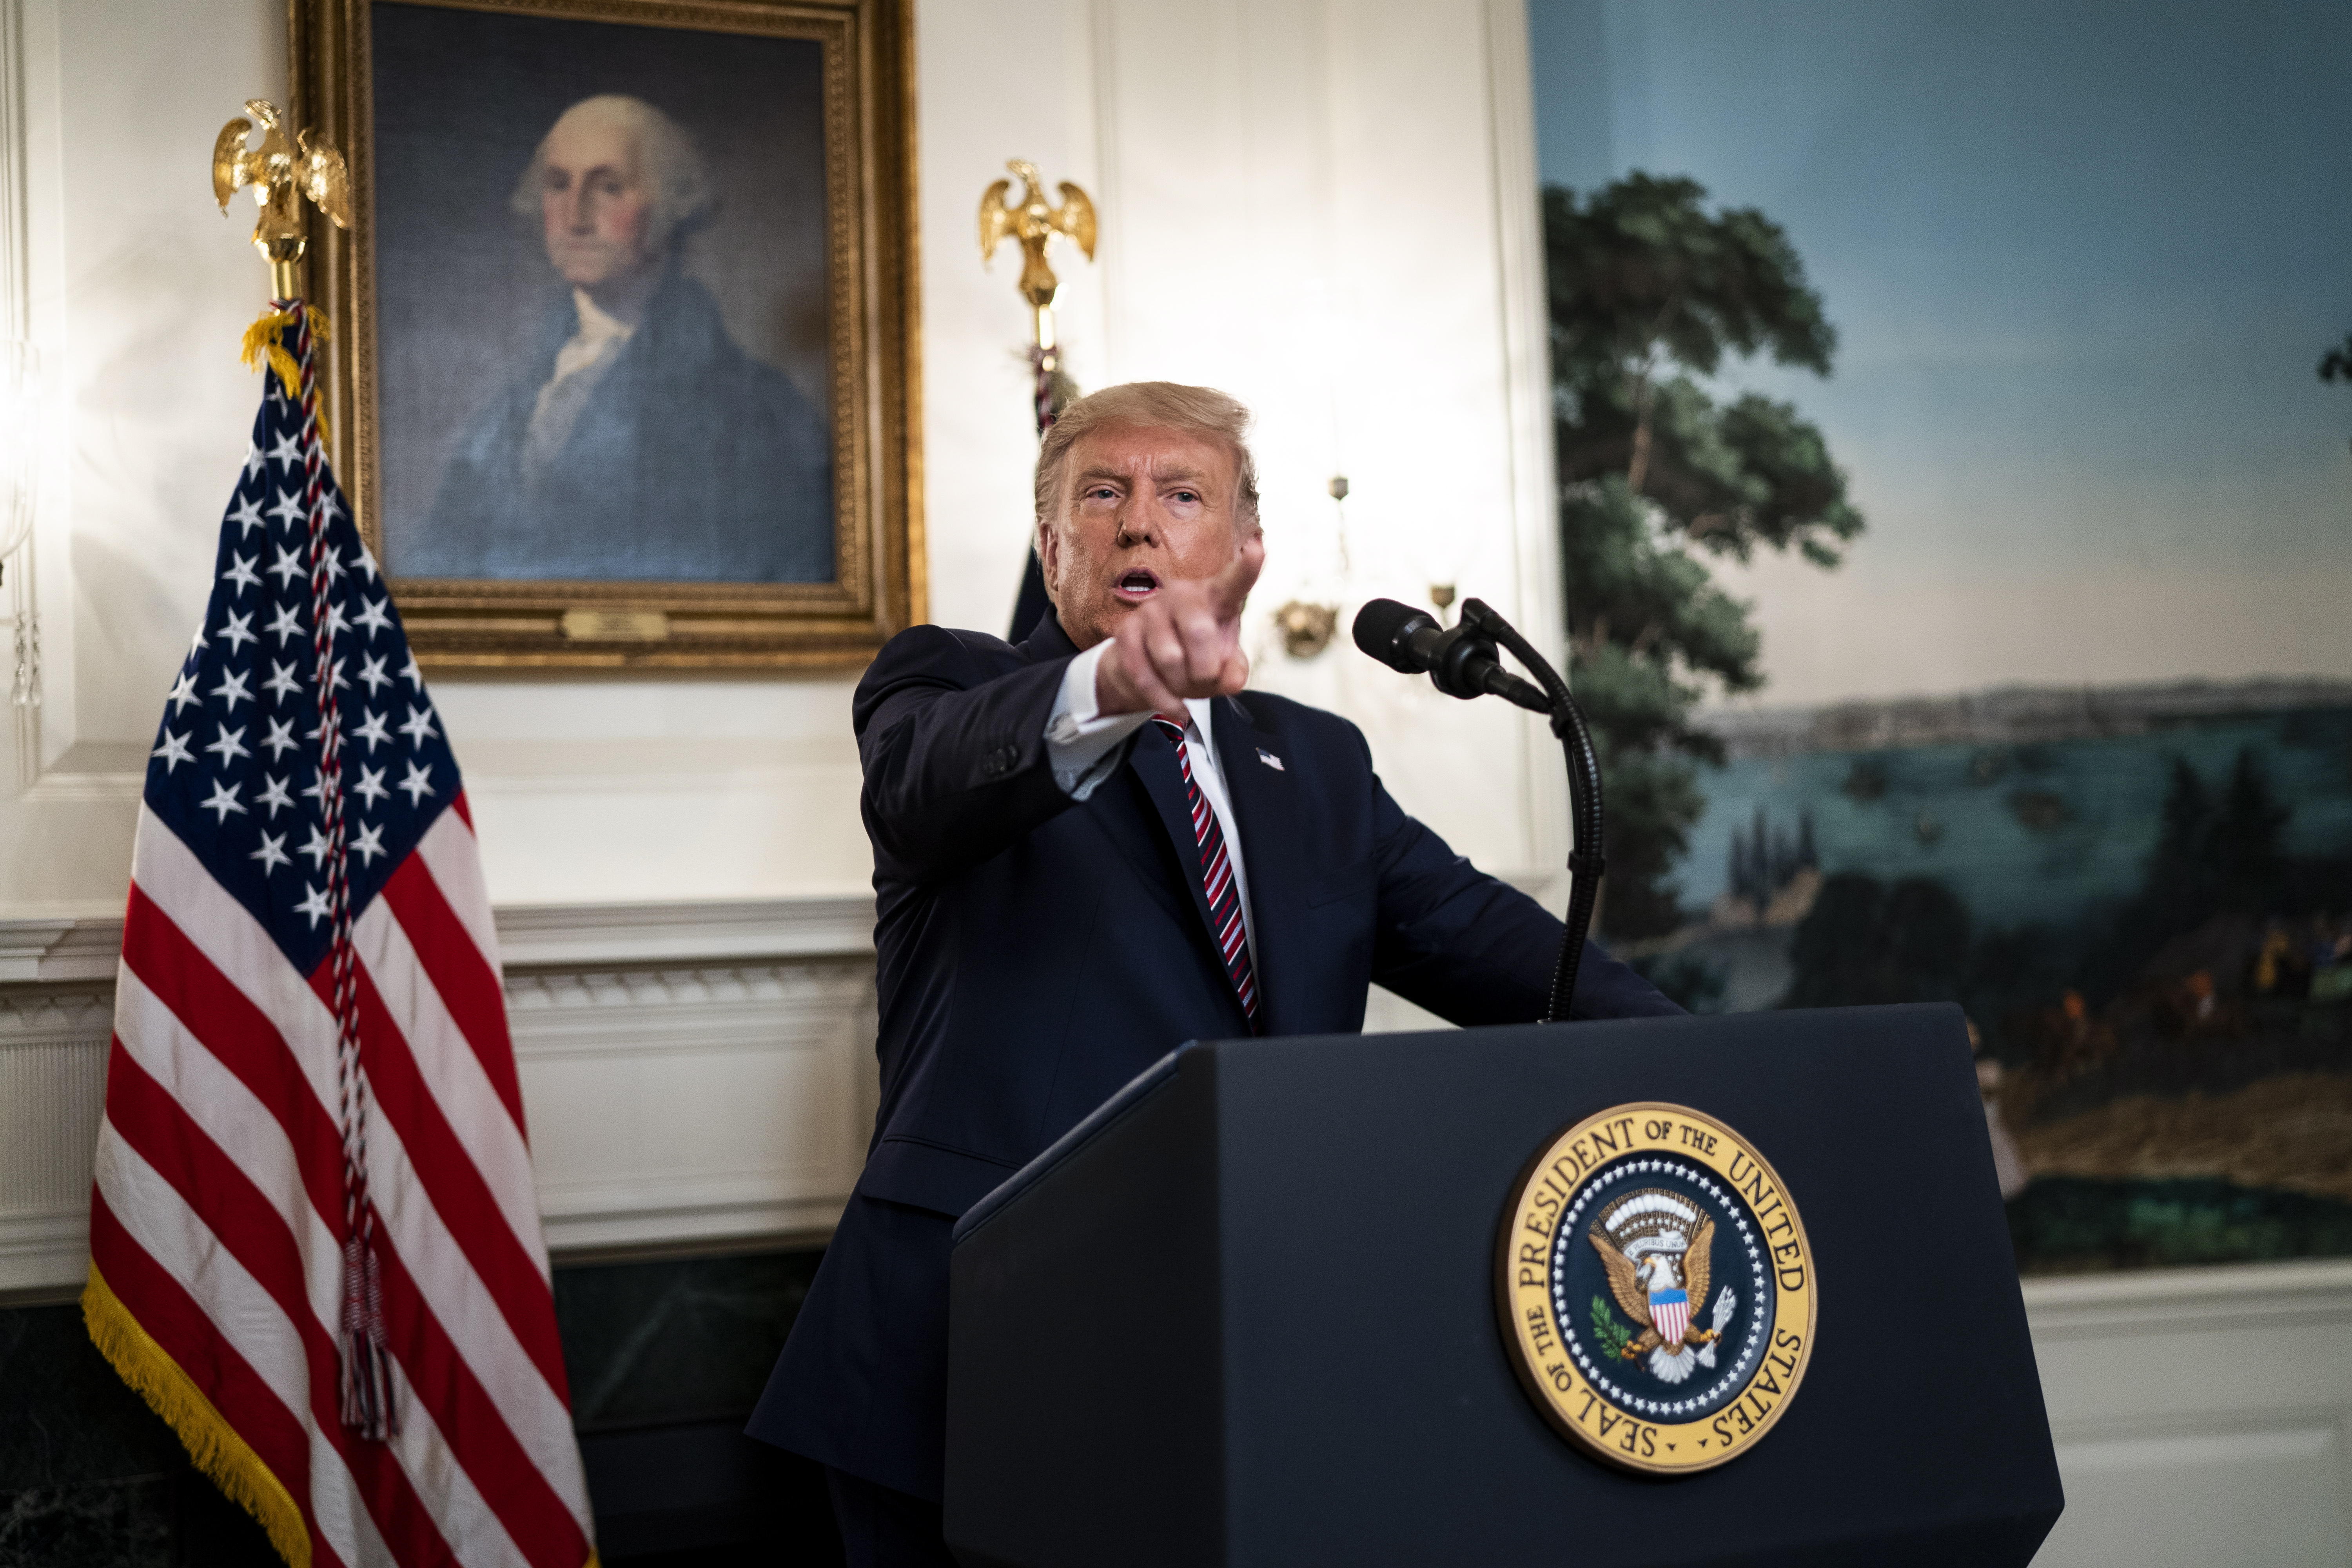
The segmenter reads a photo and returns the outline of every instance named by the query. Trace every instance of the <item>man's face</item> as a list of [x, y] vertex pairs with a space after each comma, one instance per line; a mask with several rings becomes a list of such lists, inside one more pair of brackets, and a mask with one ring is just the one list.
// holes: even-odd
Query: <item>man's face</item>
[[1171, 581], [1212, 577], [1234, 561], [1245, 535], [1234, 510], [1239, 471], [1236, 455], [1222, 443], [1186, 432], [1159, 427], [1106, 426], [1082, 437], [1065, 456], [1055, 520], [1040, 540], [1043, 574], [1065, 630], [1081, 650], [1116, 635], [1123, 619]]
[[561, 120], [545, 144], [541, 198], [547, 256], [559, 273], [573, 286], [591, 289], [628, 278], [655, 259], [648, 248], [652, 193], [644, 184], [640, 153], [635, 134], [622, 124], [588, 116]]

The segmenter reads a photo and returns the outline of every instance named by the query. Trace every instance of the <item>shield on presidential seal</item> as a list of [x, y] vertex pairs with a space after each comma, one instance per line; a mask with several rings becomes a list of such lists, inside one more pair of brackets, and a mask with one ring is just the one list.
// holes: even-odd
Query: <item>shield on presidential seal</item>
[[1648, 1296], [1651, 1322], [1666, 1346], [1679, 1346], [1685, 1339], [1689, 1326], [1690, 1308], [1687, 1292], [1680, 1288], [1668, 1289], [1653, 1289]]

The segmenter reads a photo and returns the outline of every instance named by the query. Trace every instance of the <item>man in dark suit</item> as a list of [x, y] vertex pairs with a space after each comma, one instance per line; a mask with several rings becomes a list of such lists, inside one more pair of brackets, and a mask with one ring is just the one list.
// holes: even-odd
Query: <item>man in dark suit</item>
[[[1040, 555], [1055, 609], [1019, 647], [978, 633], [915, 626], [886, 646], [857, 689], [853, 712], [864, 768], [863, 814], [875, 851], [882, 1099], [869, 1159], [749, 1431], [825, 1465], [851, 1563], [950, 1563], [940, 1538], [950, 1237], [954, 1219], [1157, 1058], [1190, 1039], [1359, 1031], [1373, 982], [1464, 1026], [1528, 1022], [1542, 1015], [1562, 926], [1530, 899], [1472, 868], [1386, 795], [1353, 724], [1285, 699], [1246, 690], [1239, 618], [1263, 558], [1244, 409], [1223, 393], [1139, 383], [1098, 393], [1068, 407], [1041, 449], [1036, 489]], [[1625, 967], [1590, 948], [1580, 973], [1575, 1017], [1672, 1013], [1675, 1007]]]

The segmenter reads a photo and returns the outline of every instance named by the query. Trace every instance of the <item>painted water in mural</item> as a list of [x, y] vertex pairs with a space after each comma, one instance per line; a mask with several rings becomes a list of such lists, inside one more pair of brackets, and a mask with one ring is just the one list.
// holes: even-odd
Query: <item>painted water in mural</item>
[[1717, 715], [1727, 761], [1710, 773], [1678, 889], [1693, 921], [1668, 937], [1634, 944], [1646, 968], [1702, 1010], [1952, 999], [1969, 1014], [2022, 1263], [2042, 1271], [2352, 1253], [2352, 684], [2263, 682], [2069, 692], [2013, 690], [1977, 698]]

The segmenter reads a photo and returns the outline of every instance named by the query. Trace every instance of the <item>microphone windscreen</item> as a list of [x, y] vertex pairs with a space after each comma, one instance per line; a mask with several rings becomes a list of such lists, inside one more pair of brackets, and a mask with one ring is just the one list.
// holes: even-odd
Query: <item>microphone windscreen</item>
[[1362, 652], [1404, 673], [1418, 673], [1427, 666], [1412, 660], [1406, 639], [1423, 625], [1434, 629], [1437, 624], [1426, 613], [1394, 600], [1381, 598], [1367, 602], [1360, 609], [1351, 627], [1354, 641]]

